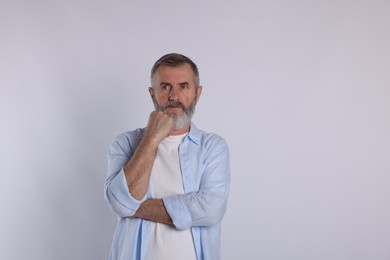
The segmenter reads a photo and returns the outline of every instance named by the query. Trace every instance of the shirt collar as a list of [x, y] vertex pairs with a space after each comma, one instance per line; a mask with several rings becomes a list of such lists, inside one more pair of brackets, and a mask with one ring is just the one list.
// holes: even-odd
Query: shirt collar
[[191, 122], [190, 129], [190, 130], [187, 136], [191, 141], [198, 145], [199, 145], [201, 139], [202, 133], [202, 131], [197, 128], [196, 125]]

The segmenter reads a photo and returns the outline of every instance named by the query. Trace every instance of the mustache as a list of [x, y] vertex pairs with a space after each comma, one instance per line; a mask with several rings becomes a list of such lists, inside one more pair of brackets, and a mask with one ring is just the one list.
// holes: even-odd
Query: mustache
[[182, 103], [178, 101], [169, 101], [166, 105], [162, 107], [162, 110], [164, 110], [168, 108], [169, 107], [178, 107], [182, 108], [185, 112], [186, 110], [186, 109]]

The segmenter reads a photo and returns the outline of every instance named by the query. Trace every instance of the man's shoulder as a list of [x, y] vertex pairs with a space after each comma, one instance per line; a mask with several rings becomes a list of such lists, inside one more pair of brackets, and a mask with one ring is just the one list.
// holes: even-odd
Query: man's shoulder
[[197, 128], [193, 123], [192, 126], [190, 133], [191, 137], [200, 144], [202, 143], [205, 144], [213, 144], [222, 143], [226, 144], [226, 142], [225, 138], [224, 138], [218, 134], [213, 132], [208, 132], [204, 130]]
[[138, 137], [142, 137], [144, 135], [145, 129], [146, 128], [139, 128], [131, 130], [130, 130], [123, 132], [118, 135], [117, 135], [116, 139], [129, 138]]
[[139, 143], [143, 136], [145, 132], [145, 128], [138, 128], [136, 129], [123, 132], [115, 137], [113, 141], [113, 143], [116, 143], [122, 146], [123, 145], [129, 145], [131, 146], [136, 145]]

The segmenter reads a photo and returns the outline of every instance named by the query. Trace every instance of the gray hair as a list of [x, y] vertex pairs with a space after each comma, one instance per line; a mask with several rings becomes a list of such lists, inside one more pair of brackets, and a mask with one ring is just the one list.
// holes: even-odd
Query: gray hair
[[153, 79], [156, 72], [159, 67], [162, 66], [177, 67], [184, 64], [189, 64], [194, 74], [194, 79], [195, 87], [198, 88], [200, 84], [200, 80], [198, 68], [196, 64], [189, 58], [181, 54], [175, 53], [169, 53], [171, 54], [166, 54], [156, 61], [151, 70], [151, 82], [153, 85]]

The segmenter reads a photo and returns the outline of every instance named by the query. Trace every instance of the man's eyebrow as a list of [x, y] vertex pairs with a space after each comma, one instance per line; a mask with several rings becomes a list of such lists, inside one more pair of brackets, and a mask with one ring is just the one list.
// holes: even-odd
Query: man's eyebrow
[[[186, 81], [178, 83], [178, 85], [189, 85], [190, 83]], [[167, 85], [173, 85], [170, 83], [166, 82], [162, 82], [161, 81], [160, 86]]]

